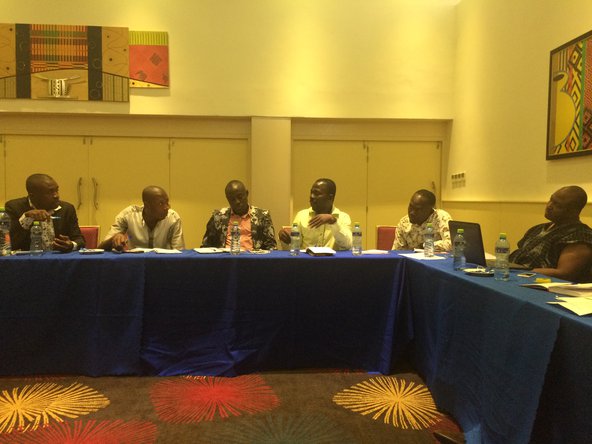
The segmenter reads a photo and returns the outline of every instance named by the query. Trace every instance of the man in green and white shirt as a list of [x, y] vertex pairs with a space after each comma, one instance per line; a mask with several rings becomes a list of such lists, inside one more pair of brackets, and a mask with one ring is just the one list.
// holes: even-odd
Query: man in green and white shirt
[[392, 248], [394, 250], [412, 250], [415, 248], [423, 248], [424, 235], [428, 222], [432, 224], [434, 235], [434, 247], [436, 251], [449, 251], [451, 248], [451, 238], [448, 223], [451, 217], [446, 211], [434, 208], [436, 201], [435, 195], [427, 190], [423, 189], [415, 192], [410, 201], [408, 208], [408, 214], [402, 218], [397, 226], [395, 237]]
[[[298, 212], [293, 220], [298, 226], [302, 236], [302, 249], [311, 246], [318, 246], [329, 247], [335, 250], [349, 250], [352, 245], [351, 217], [333, 205], [336, 192], [336, 184], [330, 179], [323, 178], [315, 181], [311, 189], [309, 202], [311, 206]], [[290, 240], [289, 230], [280, 232], [280, 238], [284, 243], [289, 244]]]

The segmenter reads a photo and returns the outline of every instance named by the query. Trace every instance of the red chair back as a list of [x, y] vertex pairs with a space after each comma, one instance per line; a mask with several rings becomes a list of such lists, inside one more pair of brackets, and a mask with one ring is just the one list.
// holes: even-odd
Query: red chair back
[[85, 240], [86, 248], [91, 249], [96, 249], [99, 243], [99, 238], [100, 226], [95, 225], [93, 226], [80, 226], [81, 232]]
[[396, 230], [396, 226], [388, 225], [377, 225], [376, 248], [382, 250], [391, 250], [395, 237]]

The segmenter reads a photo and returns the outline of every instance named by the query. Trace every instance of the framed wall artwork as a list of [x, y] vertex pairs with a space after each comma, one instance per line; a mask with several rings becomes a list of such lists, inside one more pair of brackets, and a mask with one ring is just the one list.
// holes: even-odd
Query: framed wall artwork
[[168, 88], [170, 80], [169, 71], [168, 32], [144, 31], [135, 31], [129, 30], [130, 60], [129, 86], [132, 88]]
[[129, 102], [129, 73], [128, 28], [91, 26], [19, 24], [0, 24], [0, 98], [108, 101], [121, 102]]
[[551, 51], [550, 60], [547, 137], [546, 156], [547, 160], [583, 155], [592, 154], [592, 31], [591, 31]]
[[131, 31], [123, 27], [68, 25], [0, 23], [0, 99], [37, 99], [128, 102], [130, 97], [129, 88], [170, 88], [168, 33], [152, 31]]

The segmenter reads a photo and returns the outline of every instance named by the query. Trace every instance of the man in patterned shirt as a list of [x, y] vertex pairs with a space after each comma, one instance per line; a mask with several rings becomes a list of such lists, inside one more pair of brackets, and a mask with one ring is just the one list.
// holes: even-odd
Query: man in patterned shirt
[[248, 204], [248, 191], [243, 183], [237, 180], [232, 180], [226, 185], [225, 193], [229, 206], [214, 211], [207, 224], [206, 231], [202, 241], [202, 247], [230, 247], [231, 226], [235, 220], [239, 223], [241, 234], [241, 249], [250, 251], [255, 250], [268, 250], [276, 248], [275, 231], [269, 211]]
[[408, 208], [408, 215], [403, 217], [397, 226], [395, 237], [392, 248], [394, 250], [412, 250], [415, 248], [423, 248], [424, 239], [423, 235], [428, 223], [432, 224], [434, 235], [434, 247], [436, 251], [447, 251], [451, 249], [451, 239], [448, 224], [451, 217], [446, 211], [434, 208], [436, 201], [435, 195], [432, 192], [422, 189], [415, 192], [411, 198]]
[[545, 209], [545, 217], [551, 222], [537, 225], [528, 230], [524, 236], [518, 243], [518, 249], [510, 255], [510, 261], [528, 266], [538, 273], [571, 281], [589, 281], [592, 277], [590, 273], [592, 265], [592, 229], [580, 221], [579, 216], [587, 201], [587, 194], [580, 186], [566, 186], [553, 193]]

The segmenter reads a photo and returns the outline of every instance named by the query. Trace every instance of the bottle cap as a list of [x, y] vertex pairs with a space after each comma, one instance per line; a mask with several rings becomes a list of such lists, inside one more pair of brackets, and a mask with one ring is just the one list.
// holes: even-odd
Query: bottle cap
[[234, 221], [233, 224], [234, 226], [238, 226], [238, 221]]
[[499, 238], [502, 239], [506, 239], [507, 236], [506, 233], [503, 232], [499, 234]]
[[427, 223], [426, 227], [433, 227], [432, 223]]
[[35, 221], [34, 220], [33, 225], [40, 225], [40, 222], [39, 221]]
[[458, 230], [457, 228], [457, 234], [462, 234], [464, 233], [464, 229], [463, 228], [459, 228]]

